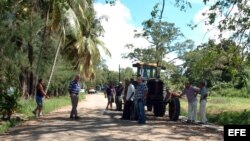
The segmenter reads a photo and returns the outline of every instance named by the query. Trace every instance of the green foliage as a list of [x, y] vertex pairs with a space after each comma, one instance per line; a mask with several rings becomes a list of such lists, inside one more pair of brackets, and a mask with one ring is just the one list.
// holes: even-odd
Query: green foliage
[[[70, 46], [69, 50], [63, 50], [59, 56], [59, 69], [56, 69], [56, 74], [54, 79], [52, 79], [52, 85], [49, 90], [50, 93], [64, 89], [77, 69], [84, 61], [88, 62], [84, 66], [83, 70], [89, 71], [88, 66], [97, 64], [92, 60], [94, 59], [98, 60], [100, 53], [95, 51], [98, 45], [103, 45], [101, 41], [96, 38], [102, 34], [103, 30], [99, 20], [95, 18], [95, 13], [93, 9], [93, 0], [89, 0], [87, 1], [55, 1], [52, 3], [48, 1], [1, 1], [0, 4], [0, 67], [0, 80], [5, 80], [6, 88], [12, 86], [16, 87], [20, 89], [20, 95], [24, 95], [27, 90], [29, 95], [34, 95], [34, 87], [36, 76], [42, 78], [46, 81], [48, 78], [53, 59], [56, 51], [56, 46], [58, 42], [60, 35], [59, 36], [60, 25], [65, 25], [64, 30], [66, 35], [65, 40], [64, 49]], [[85, 53], [93, 53], [92, 56], [86, 55]], [[69, 21], [72, 17], [74, 22], [70, 23]], [[75, 43], [79, 38], [80, 42]], [[72, 58], [68, 58], [68, 56], [73, 56]], [[78, 55], [79, 52], [83, 54]], [[67, 57], [69, 60], [65, 61]]]
[[213, 122], [223, 125], [233, 124], [234, 125], [249, 125], [250, 123], [250, 111], [245, 110], [242, 112], [224, 112], [217, 115], [210, 115], [209, 118], [210, 121]]
[[112, 6], [115, 5], [115, 4], [117, 0], [105, 0], [106, 4], [108, 4]]
[[247, 81], [248, 75], [247, 71], [246, 62], [240, 51], [241, 47], [236, 45], [233, 41], [229, 40], [225, 40], [218, 44], [215, 44], [211, 39], [208, 43], [198, 46], [196, 50], [190, 52], [184, 55], [183, 59], [185, 60], [184, 67], [188, 68], [187, 69], [184, 74], [193, 84], [202, 80], [207, 80], [211, 86], [208, 87], [213, 87], [213, 89], [220, 89], [223, 84], [229, 84], [233, 87], [240, 89], [247, 86]]
[[[150, 63], [154, 63], [158, 66], [171, 66], [172, 63], [173, 65], [173, 61], [181, 56], [186, 52], [192, 50], [193, 46], [193, 41], [191, 40], [187, 40], [181, 32], [179, 28], [174, 25], [176, 24], [165, 21], [162, 20], [162, 13], [164, 9], [164, 3], [161, 11], [159, 8], [159, 4], [156, 4], [153, 8], [150, 19], [146, 20], [142, 23], [143, 29], [142, 33], [137, 32], [135, 33], [135, 37], [145, 38], [150, 44], [149, 46], [145, 47], [135, 47], [131, 44], [127, 44], [126, 47], [131, 48], [133, 48], [133, 51], [128, 54], [123, 56], [124, 58], [128, 58], [134, 61], [141, 62]], [[174, 53], [178, 55], [178, 57], [168, 62], [164, 60], [170, 53]], [[157, 69], [157, 75], [160, 75], [160, 71], [161, 70]]]
[[8, 129], [17, 125], [20, 123], [20, 120], [16, 119], [11, 119], [9, 120], [4, 122], [3, 124], [3, 121], [0, 125], [0, 133], [2, 133], [8, 130]]
[[212, 87], [211, 91], [211, 95], [218, 95], [228, 97], [242, 97], [249, 98], [250, 96], [250, 95], [247, 91], [247, 88], [237, 89], [233, 88], [232, 85], [232, 84], [227, 83], [223, 83], [219, 85], [214, 85], [216, 86]]
[[[218, 35], [214, 35], [214, 36], [218, 36], [218, 38], [222, 37], [225, 30], [227, 33], [231, 32], [230, 38], [241, 43], [238, 44], [244, 44], [244, 48], [246, 49], [248, 48], [247, 44], [249, 44], [249, 32], [246, 32], [249, 30], [250, 26], [249, 27], [250, 20], [249, 15], [250, 17], [250, 12], [248, 2], [250, 1], [246, 0], [216, 0], [207, 5], [209, 6], [209, 10], [203, 13], [204, 19], [207, 19], [201, 22], [202, 23], [209, 24], [213, 26], [214, 28], [212, 29], [216, 29], [215, 27], [220, 30], [220, 34], [219, 32]], [[187, 8], [191, 7], [192, 2], [188, 2], [188, 0], [175, 0], [176, 2], [176, 6], [181, 8], [179, 9], [184, 10], [188, 9]], [[203, 1], [205, 5], [209, 2], [211, 1], [207, 0], [203, 0]], [[193, 28], [198, 26], [194, 25], [190, 27]]]
[[[54, 110], [67, 105], [71, 105], [69, 104], [71, 103], [69, 95], [65, 95], [67, 96], [53, 97], [52, 97], [48, 99], [44, 99], [44, 102], [43, 113], [46, 114]], [[21, 107], [17, 112], [22, 114], [24, 117], [22, 118], [29, 118], [33, 116], [33, 115], [32, 111], [36, 108], [36, 104], [35, 100], [29, 100], [21, 99], [20, 102]], [[81, 95], [80, 96], [80, 100], [85, 98], [83, 94]]]
[[32, 112], [36, 107], [37, 106], [35, 100], [29, 99], [20, 99], [19, 103], [21, 106], [18, 110], [17, 112], [22, 114], [23, 117], [22, 118], [26, 119], [34, 115], [33, 114]]
[[[13, 127], [21, 123], [22, 121], [22, 119], [26, 119], [35, 118], [32, 116], [34, 116], [32, 112], [36, 107], [36, 103], [34, 100], [30, 100], [20, 99], [19, 102], [20, 105], [17, 111], [17, 112], [21, 117], [13, 119], [13, 118], [7, 121], [1, 122], [0, 127], [0, 133], [5, 132], [8, 128]], [[49, 99], [46, 99], [45, 98], [44, 103], [43, 113], [46, 114], [66, 105], [70, 105], [71, 101], [69, 96], [63, 96], [59, 97], [53, 97]], [[81, 100], [85, 98], [84, 94], [81, 94], [79, 99]]]
[[10, 120], [12, 115], [20, 106], [18, 103], [19, 95], [18, 90], [16, 89], [14, 90], [11, 86], [7, 91], [7, 93], [4, 93], [0, 94], [0, 114], [2, 115], [2, 119], [5, 119]]
[[[71, 103], [70, 97], [67, 95], [59, 98], [49, 99], [45, 99], [44, 104], [44, 108], [43, 112], [46, 114], [56, 109], [55, 107], [59, 108], [60, 107], [68, 105], [72, 104]], [[83, 97], [80, 97], [80, 101], [81, 99]]]

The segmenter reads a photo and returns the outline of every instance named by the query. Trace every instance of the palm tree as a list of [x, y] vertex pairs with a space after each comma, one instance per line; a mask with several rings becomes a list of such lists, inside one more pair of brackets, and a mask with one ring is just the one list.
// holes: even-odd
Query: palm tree
[[52, 21], [51, 28], [56, 34], [60, 33], [59, 41], [57, 48], [57, 52], [56, 52], [53, 65], [51, 69], [51, 72], [46, 92], [49, 87], [56, 63], [57, 57], [62, 44], [62, 53], [65, 57], [71, 61], [75, 68], [84, 78], [89, 79], [93, 79], [94, 75], [94, 71], [93, 68], [94, 62], [98, 62], [101, 58], [99, 49], [102, 47], [106, 54], [110, 55], [109, 51], [105, 48], [103, 43], [98, 38], [103, 31], [103, 29], [98, 19], [95, 18], [95, 12], [94, 12], [92, 0], [80, 1], [79, 0], [67, 1], [63, 3], [55, 0], [52, 6]]

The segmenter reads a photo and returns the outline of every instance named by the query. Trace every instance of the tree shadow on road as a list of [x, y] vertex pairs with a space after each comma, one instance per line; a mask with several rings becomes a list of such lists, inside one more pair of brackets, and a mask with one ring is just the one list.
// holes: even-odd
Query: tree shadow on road
[[[124, 120], [120, 120], [122, 112], [120, 111], [108, 111], [101, 109], [96, 109], [94, 110], [88, 109], [85, 110], [89, 112], [85, 112], [81, 113], [81, 118], [77, 120], [71, 119], [63, 112], [45, 116], [37, 119], [34, 124], [24, 125], [14, 128], [7, 133], [13, 138], [15, 135], [14, 140], [46, 140], [45, 136], [56, 136], [59, 138], [55, 140], [77, 140], [81, 139], [93, 141], [104, 141], [117, 140], [122, 141], [129, 140], [133, 141], [138, 140], [179, 140], [186, 140], [188, 137], [195, 136], [205, 140], [206, 139], [210, 139], [213, 134], [216, 134], [210, 130], [211, 134], [203, 134], [203, 132], [207, 132], [200, 127], [194, 127], [194, 125], [187, 125], [180, 122], [170, 122], [165, 119], [155, 120], [152, 119], [147, 121], [147, 124], [141, 125], [136, 122], [138, 121]], [[8, 137], [4, 139], [8, 139]]]

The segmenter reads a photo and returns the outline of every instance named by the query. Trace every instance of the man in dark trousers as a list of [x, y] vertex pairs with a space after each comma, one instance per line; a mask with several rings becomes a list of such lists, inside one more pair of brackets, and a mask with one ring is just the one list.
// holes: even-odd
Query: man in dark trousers
[[130, 79], [128, 88], [127, 89], [126, 99], [124, 108], [122, 118], [120, 119], [126, 119], [128, 120], [132, 118], [130, 118], [131, 116], [133, 111], [132, 110], [134, 109], [133, 104], [133, 102], [135, 90], [133, 83], [134, 80], [132, 79]]
[[119, 82], [118, 86], [116, 88], [116, 93], [115, 97], [116, 109], [118, 111], [122, 111], [122, 97], [123, 89], [122, 82]]
[[72, 107], [71, 113], [70, 114], [70, 118], [80, 119], [79, 118], [77, 111], [77, 107], [79, 98], [79, 93], [81, 88], [79, 83], [80, 79], [80, 76], [78, 75], [76, 75], [74, 80], [71, 81], [69, 87], [69, 91], [71, 99]]

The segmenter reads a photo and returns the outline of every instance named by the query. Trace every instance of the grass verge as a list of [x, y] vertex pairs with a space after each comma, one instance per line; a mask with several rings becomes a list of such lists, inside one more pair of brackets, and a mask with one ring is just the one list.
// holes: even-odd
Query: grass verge
[[[0, 133], [6, 132], [9, 128], [13, 127], [21, 123], [26, 120], [34, 118], [34, 116], [32, 112], [35, 108], [36, 107], [36, 103], [35, 100], [30, 100], [20, 99], [19, 103], [21, 106], [18, 110], [14, 117], [10, 120], [6, 121], [0, 121]], [[44, 103], [43, 113], [46, 114], [51, 112], [61, 107], [66, 106], [71, 104], [70, 98], [67, 94], [67, 96], [53, 97], [54, 98], [45, 99], [43, 105]], [[85, 98], [83, 94], [80, 94], [80, 100], [82, 100]]]
[[[206, 110], [208, 121], [223, 125], [228, 124], [239, 124], [241, 125], [246, 124], [250, 124], [250, 106], [249, 102], [250, 100], [249, 98], [229, 97], [209, 97], [207, 101], [207, 105]], [[187, 105], [187, 100], [183, 99], [181, 99], [181, 115], [187, 116], [187, 110], [188, 106]], [[198, 100], [197, 109], [197, 113], [199, 110], [199, 102]]]

